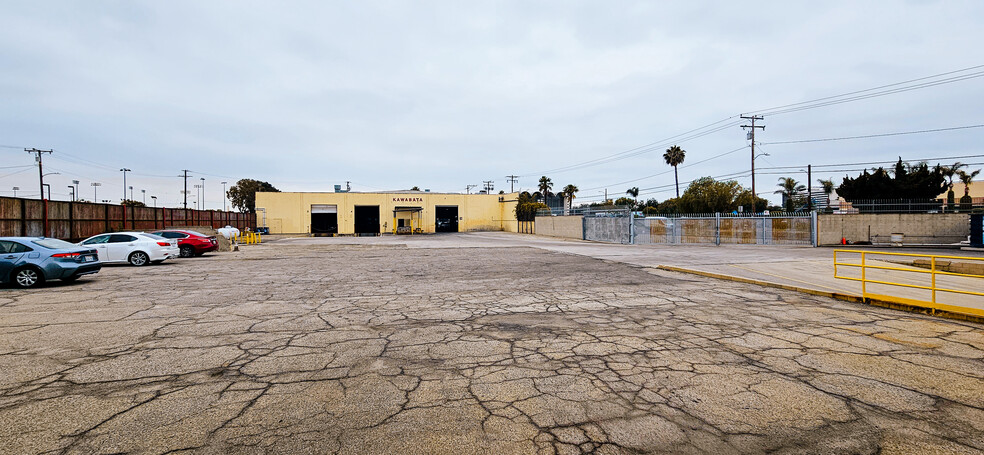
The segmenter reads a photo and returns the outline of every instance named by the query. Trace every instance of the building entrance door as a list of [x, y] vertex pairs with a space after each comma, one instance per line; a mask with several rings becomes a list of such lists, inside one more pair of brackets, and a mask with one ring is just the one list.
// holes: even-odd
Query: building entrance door
[[458, 206], [436, 206], [436, 221], [435, 232], [458, 232]]
[[378, 235], [380, 232], [380, 220], [379, 206], [354, 206], [355, 226], [355, 233], [358, 235]]
[[311, 234], [337, 234], [338, 230], [337, 217], [337, 205], [324, 205], [316, 204], [311, 206]]

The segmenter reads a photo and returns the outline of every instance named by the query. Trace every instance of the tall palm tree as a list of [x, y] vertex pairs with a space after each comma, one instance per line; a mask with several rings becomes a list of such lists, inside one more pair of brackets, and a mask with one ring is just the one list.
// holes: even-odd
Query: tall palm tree
[[638, 187], [632, 187], [627, 190], [626, 193], [627, 194], [632, 196], [634, 200], [636, 206], [638, 206], [638, 198], [637, 200], [640, 191]]
[[575, 198], [575, 194], [579, 191], [578, 187], [572, 184], [569, 184], [564, 187], [562, 191], [566, 198], [567, 198], [571, 208], [573, 204], [573, 199]]
[[674, 167], [674, 173], [676, 185], [676, 197], [680, 198], [678, 174], [677, 171], [677, 166], [684, 162], [686, 151], [675, 145], [666, 150], [663, 156], [666, 163]]
[[804, 185], [799, 183], [794, 179], [790, 177], [781, 177], [777, 185], [780, 189], [773, 192], [776, 194], [781, 194], [787, 211], [792, 211], [794, 208], [794, 203], [806, 189]]
[[540, 193], [543, 198], [543, 202], [546, 202], [547, 195], [548, 195], [550, 190], [553, 186], [551, 179], [543, 175], [539, 180], [538, 188]]

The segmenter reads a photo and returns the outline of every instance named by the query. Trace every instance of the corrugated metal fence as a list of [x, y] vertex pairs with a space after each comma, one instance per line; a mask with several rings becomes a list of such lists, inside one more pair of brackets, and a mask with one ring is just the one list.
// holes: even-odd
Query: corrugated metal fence
[[[0, 236], [44, 236], [70, 240], [79, 240], [104, 232], [131, 230], [143, 231], [164, 228], [168, 226], [210, 226], [217, 228], [229, 225], [242, 229], [256, 227], [256, 214], [186, 209], [139, 207], [127, 207], [119, 205], [61, 201], [43, 201], [35, 199], [0, 197]], [[45, 212], [47, 212], [47, 234], [45, 230]]]
[[789, 213], [764, 215], [706, 214], [677, 215], [640, 218], [624, 210], [589, 213], [584, 214], [584, 239], [623, 244], [716, 244], [783, 245], [817, 245], [815, 213]]

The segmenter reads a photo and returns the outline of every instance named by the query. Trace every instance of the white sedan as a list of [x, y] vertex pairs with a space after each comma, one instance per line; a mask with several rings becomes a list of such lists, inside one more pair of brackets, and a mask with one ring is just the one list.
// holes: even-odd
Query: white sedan
[[129, 263], [136, 266], [141, 266], [151, 263], [160, 263], [167, 259], [179, 257], [180, 252], [176, 239], [168, 239], [152, 234], [140, 232], [118, 232], [97, 235], [82, 241], [78, 245], [94, 248], [97, 252], [99, 261], [106, 263]]

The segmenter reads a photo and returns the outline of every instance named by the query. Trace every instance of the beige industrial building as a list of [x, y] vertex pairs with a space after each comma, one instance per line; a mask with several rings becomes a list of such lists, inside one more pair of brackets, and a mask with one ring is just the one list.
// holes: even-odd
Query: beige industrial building
[[472, 194], [434, 193], [423, 191], [400, 191], [371, 193], [347, 192], [256, 192], [257, 224], [268, 226], [271, 234], [354, 235], [402, 234], [479, 231], [501, 231], [516, 232], [518, 228], [515, 212], [518, 193], [500, 194]]

